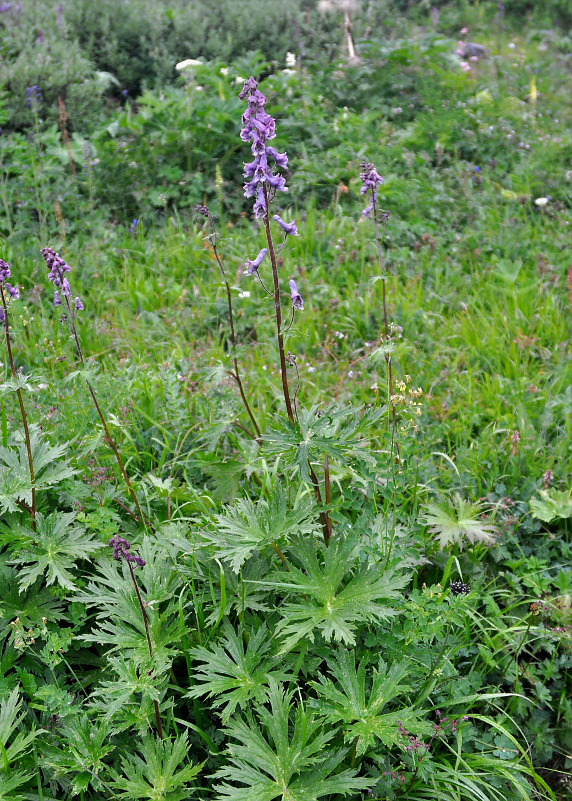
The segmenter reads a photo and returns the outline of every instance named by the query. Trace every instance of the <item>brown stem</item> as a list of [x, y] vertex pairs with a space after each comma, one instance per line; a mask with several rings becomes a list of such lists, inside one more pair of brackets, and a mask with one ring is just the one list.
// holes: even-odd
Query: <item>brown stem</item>
[[267, 188], [264, 182], [263, 187], [266, 211], [264, 218], [268, 247], [272, 268], [274, 287], [274, 296], [276, 320], [278, 344], [280, 360], [282, 384], [285, 403], [288, 417], [291, 423], [295, 423], [290, 397], [288, 384], [286, 362], [282, 329], [282, 315], [280, 297], [280, 290], [277, 265], [276, 259], [270, 227], [269, 216], [269, 204]]
[[[325, 511], [320, 511], [320, 519], [322, 527], [324, 541], [327, 547], [329, 546], [330, 536], [330, 527], [329, 514]], [[311, 464], [309, 463], [310, 474], [316, 499], [319, 505], [322, 505], [322, 496], [320, 491], [318, 478]]]
[[[373, 214], [375, 227], [376, 241], [378, 256], [382, 274], [382, 297], [384, 320], [385, 341], [386, 347], [389, 345], [389, 329], [386, 298], [386, 276], [385, 263], [383, 257], [377, 212], [377, 203], [374, 196], [372, 198]], [[391, 399], [394, 393], [392, 375], [391, 354], [387, 351], [385, 356], [387, 368], [389, 391], [389, 399], [392, 411], [392, 420], [395, 431], [396, 425], [396, 408]], [[396, 442], [397, 454], [400, 452], [399, 446]]]
[[[32, 507], [28, 509], [32, 519], [32, 527], [35, 532], [36, 528], [36, 492], [34, 484], [35, 480], [30, 436], [25, 408], [21, 389], [18, 387], [16, 391], [19, 403], [24, 432], [28, 458], [31, 486], [32, 484]], [[9, 331], [9, 325], [8, 308], [6, 302], [3, 285], [0, 284], [1, 300], [4, 313], [4, 319], [5, 335], [7, 348], [12, 376], [16, 383], [18, 378], [13, 357]]]
[[[130, 562], [127, 562], [135, 589], [143, 618], [145, 629], [149, 652], [151, 657], [153, 656], [153, 652], [149, 629], [147, 616], [144, 604], [140, 592], [137, 581], [134, 574], [133, 568]], [[157, 728], [160, 739], [163, 739], [163, 734], [159, 708], [158, 701], [153, 700], [156, 718]]]
[[[330, 507], [331, 501], [331, 491], [329, 467], [329, 458], [327, 454], [325, 454], [324, 461], [324, 474], [325, 498], [326, 506]], [[332, 534], [332, 520], [327, 509], [326, 514], [328, 530], [328, 544]]]
[[[216, 248], [216, 243], [213, 243], [212, 248], [220, 270], [222, 275], [226, 290], [231, 334], [231, 340], [233, 351], [236, 347], [236, 338], [233, 313], [231, 291], [223, 265]], [[237, 358], [234, 354], [233, 359], [235, 371], [233, 375], [237, 383], [242, 401], [254, 427], [259, 441], [261, 438], [261, 432], [246, 397], [239, 371]]]
[[[125, 468], [119, 451], [111, 435], [105, 418], [96, 397], [93, 387], [88, 380], [87, 385], [105, 433], [105, 439], [115, 456], [119, 467], [128, 490], [133, 499], [137, 509], [140, 521], [143, 525], [147, 525], [138, 499]], [[75, 316], [70, 305], [69, 296], [64, 296], [68, 312], [69, 328], [74, 338], [78, 355], [82, 364], [85, 365], [85, 361], [79, 340], [75, 323]]]

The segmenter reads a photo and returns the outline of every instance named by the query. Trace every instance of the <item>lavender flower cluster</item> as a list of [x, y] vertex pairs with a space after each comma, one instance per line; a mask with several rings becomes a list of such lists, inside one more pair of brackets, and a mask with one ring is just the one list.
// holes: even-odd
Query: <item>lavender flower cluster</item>
[[7, 278], [11, 277], [11, 270], [9, 264], [4, 261], [0, 259], [0, 283], [4, 284], [5, 287], [10, 296], [15, 299], [19, 299], [19, 290], [6, 281]]
[[125, 539], [121, 538], [117, 535], [114, 535], [109, 542], [108, 545], [113, 548], [113, 558], [118, 559], [122, 559], [128, 563], [141, 567], [145, 566], [145, 561], [140, 557], [133, 554], [129, 553], [130, 545]]
[[[48, 278], [53, 284], [55, 288], [53, 305], [58, 306], [62, 304], [62, 300], [59, 293], [64, 297], [69, 309], [70, 305], [66, 298], [71, 297], [71, 288], [68, 280], [66, 276], [71, 270], [70, 266], [64, 261], [60, 254], [55, 252], [51, 247], [41, 248], [42, 255], [49, 269]], [[75, 310], [80, 311], [84, 310], [84, 305], [79, 297], [75, 297]]]
[[26, 87], [26, 104], [29, 109], [36, 108], [39, 104], [41, 100], [42, 95], [39, 86], [34, 85], [30, 87]]
[[254, 160], [245, 164], [244, 177], [248, 179], [244, 186], [246, 197], [257, 197], [254, 206], [254, 214], [256, 218], [264, 217], [267, 213], [266, 203], [264, 191], [265, 185], [275, 191], [288, 191], [284, 177], [273, 172], [268, 163], [268, 157], [272, 158], [276, 166], [283, 169], [287, 167], [288, 159], [286, 153], [280, 153], [273, 147], [266, 143], [276, 136], [275, 121], [265, 110], [267, 99], [258, 89], [258, 82], [251, 76], [244, 84], [243, 88], [239, 95], [240, 99], [247, 99], [248, 106], [242, 117], [243, 128], [240, 135], [243, 141], [252, 143], [251, 147]]
[[363, 195], [371, 192], [368, 206], [362, 212], [362, 216], [368, 217], [377, 202], [377, 186], [382, 184], [383, 180], [372, 163], [362, 162], [360, 166], [362, 171], [360, 175], [363, 185], [359, 193]]

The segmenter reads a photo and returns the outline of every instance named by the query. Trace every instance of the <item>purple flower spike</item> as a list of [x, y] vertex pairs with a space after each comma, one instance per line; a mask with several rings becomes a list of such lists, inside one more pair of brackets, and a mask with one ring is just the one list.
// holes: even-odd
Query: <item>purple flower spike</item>
[[247, 259], [246, 263], [247, 267], [246, 272], [247, 275], [252, 275], [257, 272], [260, 265], [267, 254], [267, 248], [262, 248], [257, 256], [254, 260]]
[[383, 180], [372, 163], [362, 162], [361, 167], [362, 171], [360, 175], [363, 185], [359, 193], [364, 195], [370, 192], [370, 201], [368, 205], [362, 212], [362, 216], [369, 216], [377, 201], [377, 186], [381, 184]]
[[113, 559], [122, 559], [130, 564], [141, 567], [145, 566], [145, 561], [140, 557], [129, 553], [130, 545], [125, 539], [121, 538], [117, 535], [115, 535], [109, 541], [108, 545], [113, 548]]
[[243, 127], [240, 134], [242, 141], [252, 142], [251, 149], [254, 158], [252, 162], [245, 163], [244, 177], [248, 179], [244, 186], [245, 197], [256, 197], [253, 209], [255, 217], [265, 217], [268, 211], [265, 196], [265, 187], [275, 191], [288, 191], [284, 177], [273, 173], [268, 163], [268, 158], [273, 159], [275, 166], [285, 170], [288, 160], [286, 153], [280, 153], [266, 143], [276, 136], [275, 120], [264, 110], [267, 99], [258, 89], [258, 84], [252, 76], [245, 83], [243, 88], [239, 95], [240, 99], [248, 101], [248, 106], [242, 117]]
[[283, 220], [278, 214], [274, 214], [272, 219], [280, 226], [287, 236], [289, 235], [294, 236], [299, 236], [298, 229], [295, 222], [288, 223]]
[[302, 297], [299, 293], [297, 286], [296, 281], [290, 278], [289, 283], [291, 293], [291, 297], [293, 309], [298, 310], [302, 310], [304, 309]]
[[3, 283], [7, 278], [11, 277], [11, 270], [9, 264], [4, 261], [0, 259], [0, 283]]

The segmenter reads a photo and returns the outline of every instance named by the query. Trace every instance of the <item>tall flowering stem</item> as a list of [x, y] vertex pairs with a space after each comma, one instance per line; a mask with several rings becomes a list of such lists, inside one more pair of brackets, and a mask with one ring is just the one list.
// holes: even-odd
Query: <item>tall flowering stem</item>
[[210, 243], [224, 282], [226, 291], [229, 315], [229, 320], [231, 332], [231, 342], [233, 349], [233, 356], [234, 372], [230, 372], [237, 384], [243, 403], [255, 430], [257, 438], [260, 439], [262, 435], [259, 427], [247, 399], [239, 370], [238, 360], [235, 353], [237, 341], [235, 331], [231, 292], [230, 287], [223, 264], [217, 249], [217, 234], [214, 224], [213, 217], [206, 206], [199, 206], [195, 210], [200, 214], [206, 217], [209, 221], [213, 229], [213, 233], [210, 239]]
[[[113, 548], [113, 558], [122, 560], [127, 563], [135, 590], [142, 615], [150, 657], [153, 657], [153, 652], [146, 610], [134, 572], [134, 567], [144, 567], [146, 563], [142, 558], [130, 553], [130, 544], [124, 539], [115, 534], [107, 544]], [[158, 701], [153, 701], [154, 706], [158, 733], [160, 738], [163, 739], [163, 734]]]
[[244, 187], [246, 197], [255, 197], [254, 208], [254, 216], [264, 220], [268, 249], [273, 275], [275, 312], [283, 392], [287, 414], [291, 424], [295, 423], [287, 376], [287, 368], [282, 327], [282, 315], [277, 260], [270, 226], [269, 209], [270, 191], [273, 195], [278, 191], [288, 191], [283, 176], [273, 172], [269, 162], [269, 158], [274, 162], [274, 166], [285, 169], [288, 161], [286, 153], [280, 153], [267, 143], [276, 136], [275, 121], [265, 110], [267, 99], [258, 88], [258, 82], [251, 76], [245, 83], [239, 95], [240, 99], [247, 100], [248, 106], [242, 117], [241, 139], [246, 142], [251, 142], [251, 150], [254, 158], [252, 162], [244, 164], [244, 175], [247, 180]]
[[[10, 266], [0, 259], [0, 290], [2, 307], [0, 322], [4, 322], [6, 344], [12, 376], [16, 384], [18, 378], [12, 352], [10, 335], [8, 305], [5, 291], [12, 299], [19, 299], [19, 290], [11, 285], [5, 280], [11, 276]], [[36, 531], [36, 500], [35, 479], [30, 436], [26, 412], [21, 389], [17, 387], [16, 389], [24, 431], [32, 491], [32, 506], [28, 508], [27, 504], [22, 504], [28, 511], [32, 519], [32, 529]]]
[[[78, 312], [84, 309], [83, 303], [78, 296], [71, 302], [72, 292], [67, 276], [71, 268], [65, 262], [60, 255], [51, 248], [43, 248], [41, 252], [49, 269], [48, 278], [55, 285], [54, 306], [62, 306], [64, 310], [60, 320], [66, 324], [75, 342], [77, 354], [81, 364], [85, 366], [85, 361], [78, 334], [75, 320]], [[140, 522], [146, 526], [146, 522], [139, 501], [124, 466], [121, 455], [113, 439], [91, 383], [87, 381], [87, 385], [95, 407], [103, 427], [106, 441], [113, 452], [128, 490], [136, 506]]]
[[[389, 326], [387, 310], [386, 289], [386, 271], [381, 242], [380, 220], [385, 223], [388, 217], [387, 213], [379, 210], [377, 195], [377, 187], [384, 181], [372, 163], [362, 162], [360, 176], [363, 185], [361, 189], [361, 195], [369, 195], [369, 204], [362, 212], [363, 217], [367, 217], [373, 214], [375, 230], [377, 253], [382, 275], [382, 297], [385, 341], [387, 346], [389, 340]], [[393, 388], [391, 356], [386, 350], [385, 357], [387, 366], [388, 382], [390, 401], [394, 393]], [[395, 405], [391, 403], [394, 424], [396, 417]]]

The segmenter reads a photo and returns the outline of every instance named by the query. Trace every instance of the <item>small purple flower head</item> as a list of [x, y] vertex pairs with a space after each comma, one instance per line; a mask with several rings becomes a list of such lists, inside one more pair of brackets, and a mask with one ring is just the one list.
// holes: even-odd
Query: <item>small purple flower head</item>
[[266, 256], [268, 251], [267, 248], [262, 248], [257, 256], [254, 260], [247, 259], [246, 264], [247, 265], [246, 272], [247, 275], [252, 275], [258, 272], [258, 269], [263, 260]]
[[383, 180], [372, 163], [362, 162], [360, 175], [363, 185], [359, 193], [363, 195], [370, 193], [370, 201], [368, 205], [362, 212], [362, 216], [369, 216], [377, 200], [377, 186], [381, 184]]
[[76, 311], [83, 311], [85, 307], [83, 303], [79, 297], [76, 297], [75, 302], [75, 307]]
[[4, 283], [7, 278], [11, 277], [11, 270], [9, 264], [4, 261], [0, 259], [0, 283]]
[[273, 159], [275, 167], [286, 169], [288, 160], [286, 153], [280, 153], [274, 148], [267, 144], [276, 134], [275, 120], [265, 110], [266, 98], [258, 89], [258, 84], [252, 76], [244, 84], [243, 88], [239, 95], [240, 99], [248, 101], [248, 106], [242, 117], [243, 127], [240, 134], [242, 141], [252, 142], [251, 150], [255, 160], [244, 164], [244, 177], [248, 179], [244, 186], [245, 197], [255, 197], [254, 214], [257, 218], [266, 216], [267, 212], [265, 193], [269, 188], [274, 191], [288, 191], [284, 177], [273, 173], [268, 163], [268, 158]]
[[53, 301], [55, 306], [57, 306], [61, 305], [61, 299], [58, 290], [55, 290], [54, 295], [54, 299]]
[[140, 557], [129, 553], [130, 545], [125, 539], [121, 538], [117, 535], [114, 535], [109, 542], [108, 545], [113, 548], [113, 559], [122, 559], [130, 564], [141, 567], [145, 566], [145, 561]]
[[37, 38], [37, 42], [39, 45], [43, 45], [45, 41], [45, 38], [43, 33], [41, 29], [38, 30]]
[[302, 310], [304, 309], [302, 297], [299, 293], [297, 286], [296, 281], [290, 278], [289, 282], [292, 304], [294, 310]]
[[289, 235], [294, 236], [299, 236], [298, 229], [295, 222], [288, 223], [283, 220], [278, 214], [274, 214], [272, 219], [280, 226], [287, 236]]
[[39, 86], [34, 85], [30, 87], [26, 87], [26, 103], [28, 108], [35, 110], [39, 104], [41, 99], [41, 92]]
[[18, 288], [11, 286], [7, 281], [5, 285], [5, 286], [10, 296], [14, 299], [19, 299], [20, 295]]
[[138, 219], [136, 218], [135, 218], [130, 226], [128, 230], [130, 235], [133, 235], [137, 230], [138, 223]]

